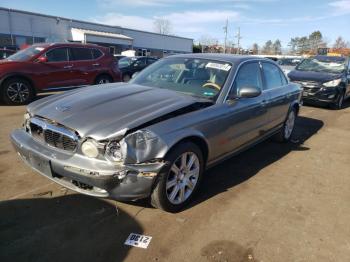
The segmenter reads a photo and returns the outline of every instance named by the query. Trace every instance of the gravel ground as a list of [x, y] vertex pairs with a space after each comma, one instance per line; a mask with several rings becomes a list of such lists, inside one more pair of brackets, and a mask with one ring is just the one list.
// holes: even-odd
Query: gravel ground
[[[65, 189], [32, 171], [19, 160], [9, 142], [9, 132], [21, 125], [25, 107], [0, 107], [0, 261], [104, 261], [232, 261], [236, 262], [251, 261], [267, 262], [272, 261], [295, 262], [308, 261], [349, 261], [350, 251], [350, 105], [348, 101], [345, 109], [338, 111], [309, 106], [302, 108], [292, 143], [283, 144], [267, 141], [207, 171], [201, 189], [191, 206], [178, 214], [170, 214], [152, 208], [144, 201], [130, 204], [98, 199], [81, 195]], [[131, 232], [152, 236], [152, 241], [147, 249], [124, 246], [124, 241]]]

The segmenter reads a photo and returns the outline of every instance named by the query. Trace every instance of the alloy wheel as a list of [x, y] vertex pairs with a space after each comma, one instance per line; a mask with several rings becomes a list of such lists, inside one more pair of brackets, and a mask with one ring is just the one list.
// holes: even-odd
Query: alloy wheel
[[110, 80], [106, 78], [103, 78], [99, 80], [98, 84], [105, 84], [110, 83]]
[[12, 102], [17, 103], [22, 103], [29, 99], [30, 92], [29, 88], [25, 83], [21, 82], [14, 82], [16, 83], [11, 83], [8, 87], [6, 91], [8, 97]]
[[184, 202], [189, 198], [193, 191], [198, 181], [199, 176], [200, 172], [200, 165], [198, 156], [192, 152], [185, 152], [176, 159], [173, 163], [169, 171], [166, 183], [166, 194], [169, 201], [173, 204], [180, 204]]
[[284, 133], [285, 139], [289, 139], [289, 138], [291, 135], [293, 131], [295, 123], [295, 112], [292, 110], [289, 114], [287, 119], [285, 125]]

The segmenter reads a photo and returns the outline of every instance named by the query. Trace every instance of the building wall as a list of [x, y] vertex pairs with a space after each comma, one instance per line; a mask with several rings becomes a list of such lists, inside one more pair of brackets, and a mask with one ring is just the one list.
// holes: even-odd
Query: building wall
[[71, 28], [78, 28], [126, 35], [134, 39], [133, 46], [135, 50], [142, 49], [146, 49], [155, 53], [160, 53], [164, 51], [167, 53], [185, 53], [192, 52], [192, 47], [193, 41], [192, 39], [163, 35], [114, 26], [103, 25], [99, 24], [45, 15], [3, 8], [0, 8], [0, 39], [0, 45], [7, 41], [12, 33], [13, 37], [13, 43], [20, 46], [24, 40], [32, 39], [29, 44], [37, 42], [57, 42], [72, 41], [72, 37]]

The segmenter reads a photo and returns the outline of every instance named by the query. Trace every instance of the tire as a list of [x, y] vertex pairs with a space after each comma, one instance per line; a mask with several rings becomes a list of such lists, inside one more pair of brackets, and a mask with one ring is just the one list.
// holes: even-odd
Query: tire
[[129, 82], [131, 78], [131, 76], [127, 73], [125, 74], [123, 74], [122, 78], [123, 82]]
[[96, 78], [95, 83], [95, 84], [99, 85], [97, 84], [103, 84], [112, 83], [113, 81], [112, 77], [109, 77], [111, 76], [104, 74], [106, 75], [101, 75]]
[[288, 114], [282, 128], [281, 129], [275, 136], [275, 140], [279, 142], [289, 142], [291, 138], [294, 131], [296, 116], [297, 118], [297, 112], [296, 108], [293, 107], [288, 113]]
[[29, 103], [33, 100], [35, 96], [35, 92], [30, 82], [22, 78], [18, 78], [16, 77], [4, 81], [3, 85], [1, 87], [1, 98], [5, 104], [10, 105], [24, 105]]
[[[151, 195], [151, 205], [159, 209], [169, 212], [177, 212], [184, 208], [189, 203], [196, 192], [200, 184], [204, 167], [204, 161], [202, 152], [198, 146], [190, 142], [183, 142], [174, 147], [168, 154], [165, 159], [166, 163], [168, 163], [159, 174], [153, 191]], [[186, 162], [186, 165], [182, 164]]]
[[335, 103], [331, 104], [330, 105], [331, 108], [335, 110], [339, 110], [343, 108], [343, 104], [345, 96], [345, 92], [342, 91], [338, 96], [337, 101]]

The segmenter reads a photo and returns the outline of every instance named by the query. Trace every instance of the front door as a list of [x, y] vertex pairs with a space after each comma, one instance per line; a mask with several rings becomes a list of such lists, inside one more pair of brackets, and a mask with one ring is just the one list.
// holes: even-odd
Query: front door
[[38, 68], [37, 73], [42, 83], [44, 89], [58, 88], [70, 86], [74, 83], [74, 79], [72, 79], [72, 65], [68, 58], [68, 48], [55, 48], [48, 51], [45, 55], [47, 58], [47, 62], [43, 63], [37, 63]]
[[223, 134], [221, 143], [226, 152], [232, 152], [249, 143], [257, 139], [263, 134], [266, 129], [267, 113], [267, 109], [266, 105], [267, 97], [263, 92], [259, 97], [249, 98], [239, 98], [232, 100], [229, 98], [236, 96], [242, 87], [257, 87], [262, 89], [262, 81], [259, 63], [257, 62], [249, 62], [242, 65], [238, 72], [225, 105], [227, 107], [225, 120], [223, 124], [227, 126], [226, 130]]

